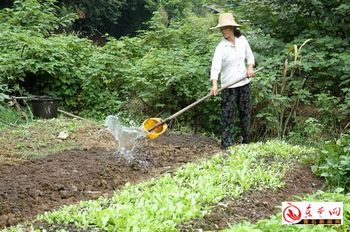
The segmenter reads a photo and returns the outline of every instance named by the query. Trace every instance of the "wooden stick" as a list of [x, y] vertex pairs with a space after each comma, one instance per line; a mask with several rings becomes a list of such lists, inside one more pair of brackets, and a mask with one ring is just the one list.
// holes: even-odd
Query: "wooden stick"
[[15, 105], [17, 109], [26, 120], [27, 124], [29, 120], [27, 114], [23, 111], [21, 107], [15, 98], [12, 98], [12, 100]]
[[58, 109], [59, 112], [69, 116], [75, 118], [82, 120], [91, 122], [91, 120], [78, 116], [68, 112], [64, 111], [60, 109]]
[[[154, 130], [154, 129], [158, 127], [175, 118], [183, 113], [188, 110], [192, 108], [205, 100], [213, 95], [210, 93], [196, 101], [184, 108], [162, 121], [158, 123], [148, 130], [148, 132], [150, 132]], [[224, 86], [217, 91], [218, 93], [227, 88], [245, 79], [247, 77], [244, 77], [240, 79], [228, 84], [225, 86]], [[260, 67], [254, 72], [256, 73], [263, 69], [265, 67]]]
[[13, 127], [18, 127], [16, 125], [9, 123], [1, 119], [0, 118], [0, 122], [4, 124], [5, 125]]

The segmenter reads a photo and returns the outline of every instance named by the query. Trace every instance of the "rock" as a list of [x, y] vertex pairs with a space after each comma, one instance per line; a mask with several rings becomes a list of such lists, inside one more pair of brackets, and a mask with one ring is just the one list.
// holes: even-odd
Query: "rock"
[[15, 224], [16, 220], [17, 221], [14, 214], [11, 213], [7, 215], [8, 217], [7, 225], [8, 223], [8, 225], [12, 225]]
[[28, 193], [30, 196], [34, 198], [35, 197], [39, 195], [39, 191], [34, 189], [30, 189]]
[[73, 185], [71, 188], [71, 191], [76, 192], [78, 191], [78, 188], [77, 187]]
[[122, 182], [119, 178], [114, 178], [113, 181], [113, 185], [115, 186], [119, 186], [117, 185], [123, 184], [123, 180]]
[[73, 195], [70, 191], [62, 190], [60, 191], [60, 195], [62, 199], [66, 199], [72, 196]]
[[68, 132], [62, 131], [61, 131], [57, 137], [59, 139], [60, 139], [64, 140], [68, 138], [70, 134]]
[[54, 201], [58, 201], [59, 199], [58, 200], [59, 197], [57, 193], [56, 192], [52, 192], [54, 193], [51, 193], [50, 198], [50, 200]]
[[99, 191], [86, 191], [85, 193], [89, 195], [90, 198], [95, 199], [99, 198], [101, 194], [101, 192]]
[[105, 198], [107, 198], [111, 196], [107, 193], [104, 193], [102, 196]]
[[1, 215], [0, 218], [0, 226], [3, 225], [7, 225], [8, 217], [7, 215]]
[[102, 187], [107, 187], [108, 185], [107, 181], [104, 179], [102, 179], [101, 182], [100, 182]]
[[16, 215], [19, 215], [21, 213], [20, 209], [16, 208], [12, 208], [11, 212]]
[[56, 184], [55, 186], [57, 192], [58, 191], [64, 190], [64, 185], [60, 184]]

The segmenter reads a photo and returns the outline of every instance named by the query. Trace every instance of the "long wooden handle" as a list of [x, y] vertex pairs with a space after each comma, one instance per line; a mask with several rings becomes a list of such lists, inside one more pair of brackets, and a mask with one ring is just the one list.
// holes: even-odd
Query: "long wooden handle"
[[[148, 130], [150, 132], [156, 128], [173, 119], [177, 117], [186, 111], [192, 108], [205, 100], [211, 96], [213, 95], [210, 93], [205, 96], [201, 98], [189, 105], [172, 115], [153, 126], [152, 128]], [[222, 87], [217, 91], [218, 93], [227, 88], [245, 79], [247, 77], [243, 77], [243, 78], [237, 80]], [[263, 69], [265, 67], [260, 67], [254, 72], [256, 73]]]

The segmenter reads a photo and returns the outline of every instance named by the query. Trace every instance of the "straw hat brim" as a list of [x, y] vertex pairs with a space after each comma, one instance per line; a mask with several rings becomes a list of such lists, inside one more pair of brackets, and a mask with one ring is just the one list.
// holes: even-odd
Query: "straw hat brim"
[[229, 23], [225, 24], [219, 24], [216, 26], [209, 29], [215, 29], [227, 26], [239, 27], [242, 25], [235, 23], [237, 24], [233, 23]]

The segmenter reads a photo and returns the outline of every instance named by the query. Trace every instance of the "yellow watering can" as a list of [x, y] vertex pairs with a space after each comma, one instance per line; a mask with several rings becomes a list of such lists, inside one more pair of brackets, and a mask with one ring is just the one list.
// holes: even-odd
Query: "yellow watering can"
[[168, 127], [166, 123], [160, 118], [148, 118], [150, 119], [146, 119], [142, 124], [142, 128], [146, 131], [146, 138], [150, 139], [154, 139], [156, 138], [165, 132]]

